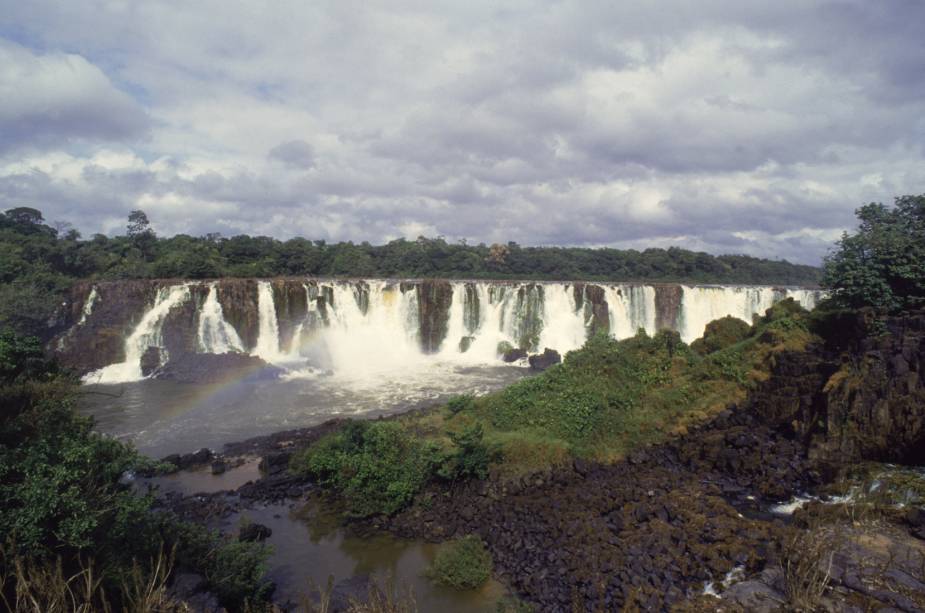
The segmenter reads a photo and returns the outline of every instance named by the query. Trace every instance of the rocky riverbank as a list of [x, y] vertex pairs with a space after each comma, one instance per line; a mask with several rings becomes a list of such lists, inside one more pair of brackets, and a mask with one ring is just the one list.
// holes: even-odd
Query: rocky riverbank
[[[450, 486], [435, 483], [408, 508], [392, 517], [378, 517], [351, 525], [353, 530], [435, 541], [476, 533], [487, 543], [495, 562], [495, 574], [518, 596], [541, 611], [604, 610], [769, 611], [819, 608], [843, 611], [917, 611], [925, 609], [925, 517], [920, 500], [903, 509], [901, 502], [869, 506], [847, 497], [809, 505], [788, 516], [773, 506], [819, 489], [843, 469], [865, 459], [914, 462], [921, 456], [925, 341], [925, 313], [878, 323], [861, 321], [862, 332], [842, 346], [821, 345], [804, 352], [779, 355], [770, 377], [740, 406], [730, 406], [716, 418], [664, 443], [638, 449], [622, 461], [607, 465], [575, 460], [570, 466], [514, 479], [493, 478]], [[256, 503], [302, 504], [317, 489], [286, 471], [291, 454], [341, 426], [338, 421], [225, 446], [226, 461], [241, 455], [260, 456], [264, 476], [231, 492], [191, 497], [174, 495], [163, 502], [184, 516], [204, 523]], [[898, 424], [884, 419], [894, 414], [902, 417]]]

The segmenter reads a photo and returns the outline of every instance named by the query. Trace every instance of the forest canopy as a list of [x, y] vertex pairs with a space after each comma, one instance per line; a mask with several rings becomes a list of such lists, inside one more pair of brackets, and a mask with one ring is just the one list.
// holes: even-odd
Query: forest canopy
[[42, 334], [64, 290], [77, 279], [265, 277], [300, 275], [324, 277], [435, 278], [676, 282], [789, 285], [817, 285], [821, 271], [813, 267], [738, 255], [717, 256], [678, 248], [637, 250], [567, 247], [525, 247], [513, 242], [489, 245], [446, 242], [443, 238], [397, 239], [383, 245], [292, 238], [284, 241], [264, 236], [177, 235], [159, 238], [144, 211], [136, 210], [129, 213], [125, 234], [111, 237], [98, 233], [87, 239], [65, 224], [48, 224], [40, 210], [23, 207], [0, 212], [0, 324], [26, 334]]

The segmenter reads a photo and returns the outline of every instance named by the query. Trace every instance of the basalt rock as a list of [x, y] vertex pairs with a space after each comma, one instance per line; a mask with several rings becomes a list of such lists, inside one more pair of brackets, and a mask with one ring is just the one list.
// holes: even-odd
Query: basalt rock
[[682, 297], [683, 293], [680, 285], [659, 285], [655, 287], [656, 330], [675, 330], [679, 329], [678, 323], [680, 318]]
[[577, 309], [584, 310], [586, 321], [590, 321], [589, 328], [590, 334], [609, 334], [610, 326], [609, 310], [604, 289], [599, 285], [576, 283], [573, 287], [573, 293]]
[[519, 595], [545, 611], [642, 609], [664, 611], [701, 590], [705, 582], [719, 580], [737, 565], [754, 574], [779, 559], [783, 525], [748, 518], [768, 502], [808, 488], [814, 483], [803, 445], [764, 423], [754, 412], [730, 409], [711, 423], [691, 429], [690, 434], [634, 455], [634, 461], [603, 465], [581, 460], [568, 468], [526, 477], [513, 482], [494, 481], [457, 485], [448, 496], [434, 493], [427, 508], [413, 507], [396, 516], [375, 520], [402, 536], [442, 540], [466, 534], [477, 534], [490, 546], [496, 569]]
[[234, 327], [244, 346], [248, 351], [256, 346], [259, 333], [258, 284], [255, 279], [222, 279], [217, 286], [217, 298], [222, 308], [224, 319]]
[[294, 339], [294, 333], [299, 324], [305, 320], [307, 310], [308, 294], [305, 284], [301, 280], [285, 279], [278, 279], [271, 282], [278, 327], [280, 349], [284, 352], [288, 352], [294, 343], [300, 339]]
[[537, 371], [542, 371], [547, 369], [554, 365], [561, 363], [562, 359], [558, 352], [549, 348], [545, 348], [543, 353], [535, 355], [529, 356], [528, 361], [531, 369]]
[[174, 358], [172, 354], [167, 363], [154, 372], [154, 378], [186, 383], [217, 383], [234, 380], [265, 380], [278, 378], [283, 370], [268, 364], [258, 357], [239, 353], [211, 354], [186, 353]]
[[151, 346], [142, 355], [140, 364], [142, 375], [146, 377], [150, 376], [160, 368], [162, 360], [162, 350], [158, 347]]
[[242, 542], [261, 542], [272, 536], [272, 530], [268, 527], [258, 523], [250, 523], [241, 527], [239, 531], [238, 540]]
[[425, 353], [432, 353], [438, 351], [447, 333], [450, 305], [452, 301], [453, 290], [449, 282], [441, 280], [427, 280], [414, 284], [402, 284], [402, 291], [416, 291], [418, 300], [419, 335], [421, 348]]
[[[53, 340], [50, 345], [59, 361], [64, 365], [82, 374], [122, 361], [125, 357], [125, 340], [154, 301], [159, 288], [170, 283], [162, 281], [139, 280], [110, 282], [78, 283], [73, 286], [61, 310], [62, 327], [67, 329]], [[97, 295], [92, 307], [92, 314], [82, 324], [83, 309], [94, 287]]]
[[824, 344], [801, 353], [787, 353], [780, 355], [770, 377], [753, 396], [753, 403], [757, 411], [788, 428], [811, 447], [811, 456], [822, 465], [833, 467], [846, 463], [865, 460], [920, 464], [925, 462], [925, 311], [883, 319], [873, 318], [870, 312], [857, 313], [854, 325], [844, 330], [845, 336], [856, 339], [845, 350], [834, 352]]

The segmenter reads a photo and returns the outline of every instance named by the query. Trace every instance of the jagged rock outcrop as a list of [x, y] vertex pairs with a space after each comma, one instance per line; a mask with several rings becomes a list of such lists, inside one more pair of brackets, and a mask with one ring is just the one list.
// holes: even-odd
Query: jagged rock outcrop
[[549, 348], [545, 348], [543, 353], [529, 356], [528, 361], [531, 369], [535, 371], [542, 371], [547, 369], [554, 365], [561, 363], [562, 359], [560, 354], [556, 351]]
[[771, 376], [753, 396], [754, 407], [769, 419], [787, 425], [810, 446], [810, 456], [822, 464], [834, 467], [849, 462], [865, 460], [911, 463], [925, 463], [925, 311], [881, 319], [868, 310], [852, 316], [853, 323], [844, 323], [839, 335], [828, 346], [821, 345], [800, 353], [786, 353], [779, 356]]

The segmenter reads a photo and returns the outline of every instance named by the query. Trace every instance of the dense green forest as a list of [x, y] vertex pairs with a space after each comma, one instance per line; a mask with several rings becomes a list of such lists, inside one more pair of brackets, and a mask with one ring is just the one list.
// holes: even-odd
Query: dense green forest
[[265, 277], [293, 275], [361, 277], [534, 279], [541, 280], [635, 281], [801, 285], [816, 285], [820, 272], [818, 268], [739, 255], [716, 256], [677, 248], [634, 250], [545, 247], [522, 247], [514, 243], [487, 245], [450, 244], [442, 238], [399, 239], [380, 246], [342, 242], [334, 244], [300, 238], [283, 241], [263, 236], [254, 237], [242, 235], [226, 238], [217, 235], [157, 237], [142, 210], [130, 213], [125, 235], [110, 237], [100, 234], [84, 240], [76, 230], [48, 225], [39, 210], [18, 207], [0, 214], [0, 322], [24, 333], [39, 334], [60, 301], [61, 292], [78, 279]]

